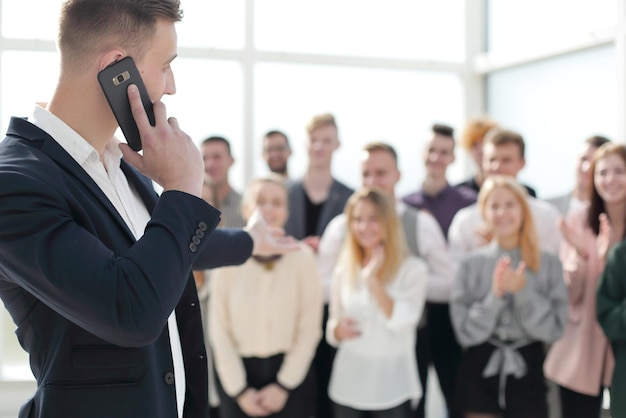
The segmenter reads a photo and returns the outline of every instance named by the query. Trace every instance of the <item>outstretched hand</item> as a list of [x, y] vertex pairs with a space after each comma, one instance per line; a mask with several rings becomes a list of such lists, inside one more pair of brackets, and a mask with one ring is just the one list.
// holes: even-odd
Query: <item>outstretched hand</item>
[[267, 256], [279, 254], [283, 254], [300, 249], [298, 242], [292, 236], [285, 236], [283, 229], [269, 226], [264, 220], [258, 210], [255, 210], [249, 219], [245, 228], [252, 238], [253, 242], [253, 248], [252, 255]]
[[149, 121], [136, 86], [131, 84], [128, 88], [128, 95], [131, 109], [139, 130], [143, 148], [143, 155], [133, 150], [126, 144], [119, 144], [125, 160], [147, 176], [163, 187], [164, 191], [171, 190], [179, 190], [200, 197], [201, 195], [204, 176], [204, 170], [202, 158], [198, 148], [187, 134], [181, 130], [176, 119], [172, 117], [167, 118], [165, 105], [160, 100], [153, 104], [155, 119], [155, 126], [150, 125]]

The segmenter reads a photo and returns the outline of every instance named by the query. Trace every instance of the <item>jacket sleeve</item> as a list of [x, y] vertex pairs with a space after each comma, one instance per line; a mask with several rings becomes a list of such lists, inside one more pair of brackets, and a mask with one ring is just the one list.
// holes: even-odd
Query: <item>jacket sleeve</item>
[[492, 280], [488, 278], [477, 278], [482, 272], [477, 267], [485, 261], [481, 258], [470, 257], [460, 264], [457, 277], [453, 284], [451, 295], [450, 307], [451, 321], [459, 344], [464, 347], [474, 346], [487, 341], [494, 333], [499, 317], [506, 305], [506, 300], [498, 297], [490, 290], [485, 297], [477, 297], [475, 293], [476, 282], [480, 280]]
[[397, 332], [403, 332], [408, 329], [413, 330], [419, 322], [423, 314], [427, 291], [427, 284], [428, 276], [426, 264], [421, 260], [414, 257], [410, 257], [401, 268], [395, 280], [394, 291], [389, 293], [393, 301], [393, 307], [391, 315], [386, 322], [386, 326], [390, 329]]
[[[94, 196], [93, 208], [85, 208], [64, 184], [52, 185], [43, 177], [4, 168], [0, 174], [0, 257], [4, 278], [23, 288], [59, 314], [91, 333], [111, 343], [122, 346], [143, 346], [156, 340], [161, 334], [169, 316], [177, 305], [189, 278], [192, 262], [208, 243], [207, 239], [219, 220], [219, 213], [201, 199], [181, 192], [166, 191], [159, 199], [141, 238], [133, 243], [132, 237], [116, 224]], [[95, 222], [106, 222], [113, 230], [108, 237], [117, 241], [117, 254], [96, 235]], [[191, 246], [194, 235], [198, 243]]]
[[626, 288], [624, 285], [624, 277], [626, 274], [626, 244], [623, 242], [616, 246], [610, 251], [604, 271], [601, 277], [597, 292], [597, 318], [608, 339], [615, 341], [621, 341], [626, 340]]
[[253, 243], [251, 236], [245, 230], [236, 228], [217, 228], [207, 239], [207, 244], [195, 260], [193, 266], [193, 270], [203, 270], [235, 265], [242, 265], [252, 255]]
[[514, 295], [514, 305], [520, 325], [531, 338], [551, 344], [562, 336], [567, 320], [567, 307], [568, 303], [567, 292], [563, 279], [563, 274], [560, 261], [553, 255], [544, 252], [541, 259], [543, 273], [536, 280], [545, 281], [544, 286], [539, 283], [527, 282], [524, 288]]
[[427, 280], [427, 300], [434, 302], [439, 302], [448, 303], [450, 298], [450, 292], [454, 275], [446, 242], [442, 231], [439, 225], [433, 216], [424, 211], [420, 211], [416, 234], [418, 239], [420, 255], [426, 263], [428, 269]]

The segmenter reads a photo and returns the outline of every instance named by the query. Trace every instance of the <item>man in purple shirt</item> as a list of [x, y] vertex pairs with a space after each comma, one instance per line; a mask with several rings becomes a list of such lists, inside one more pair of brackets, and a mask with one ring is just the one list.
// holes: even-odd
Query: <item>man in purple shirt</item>
[[[454, 146], [453, 129], [445, 125], [436, 124], [432, 126], [433, 137], [427, 142], [423, 155], [426, 173], [421, 189], [403, 198], [404, 203], [416, 208], [427, 210], [436, 218], [447, 240], [448, 230], [453, 218], [457, 211], [476, 202], [477, 194], [469, 188], [451, 186], [446, 179], [447, 168], [454, 160]], [[415, 418], [423, 418], [425, 414], [424, 401], [426, 397], [426, 386], [429, 363], [434, 365], [447, 406], [449, 417], [453, 418], [459, 416], [452, 408], [455, 388], [456, 373], [462, 350], [456, 341], [450, 320], [448, 304], [428, 302], [426, 306], [427, 325], [418, 331], [416, 351], [417, 357], [423, 361], [418, 362], [419, 372], [424, 394], [415, 414]]]
[[455, 160], [454, 153], [455, 142], [453, 136], [453, 129], [445, 125], [436, 124], [432, 126], [433, 136], [426, 144], [423, 156], [426, 173], [421, 189], [403, 198], [405, 203], [416, 208], [427, 210], [436, 218], [447, 240], [448, 230], [453, 218], [457, 211], [476, 202], [477, 196], [475, 191], [463, 186], [452, 186], [447, 182], [446, 172], [449, 165]]

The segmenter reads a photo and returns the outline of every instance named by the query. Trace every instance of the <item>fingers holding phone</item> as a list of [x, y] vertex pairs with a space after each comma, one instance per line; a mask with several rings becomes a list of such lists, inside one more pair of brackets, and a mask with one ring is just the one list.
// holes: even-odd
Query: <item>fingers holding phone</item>
[[119, 144], [126, 160], [163, 187], [164, 191], [171, 190], [183, 191], [200, 197], [204, 178], [204, 166], [199, 149], [185, 132], [181, 130], [175, 118], [167, 118], [165, 106], [162, 102], [158, 101], [153, 104], [155, 126], [150, 124], [141, 100], [139, 92], [136, 85], [130, 85], [127, 90], [132, 114], [135, 119], [142, 141], [143, 155], [139, 154], [124, 144]]

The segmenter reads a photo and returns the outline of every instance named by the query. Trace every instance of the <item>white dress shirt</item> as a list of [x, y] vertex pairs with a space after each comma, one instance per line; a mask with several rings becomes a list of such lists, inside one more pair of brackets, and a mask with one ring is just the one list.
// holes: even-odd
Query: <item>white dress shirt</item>
[[[93, 180], [111, 202], [137, 240], [141, 237], [150, 218], [150, 214], [136, 191], [132, 189], [120, 167], [122, 154], [118, 147], [118, 141], [114, 138], [106, 145], [103, 164], [96, 149], [63, 121], [42, 107], [36, 105], [31, 119], [32, 123], [49, 134], [85, 171]], [[184, 405], [185, 385], [185, 376], [181, 345], [174, 311], [168, 319], [169, 332], [174, 363], [175, 381], [177, 398], [178, 416], [182, 418], [182, 410]]]
[[[466, 255], [474, 249], [481, 247], [487, 244], [476, 231], [485, 227], [485, 223], [479, 209], [478, 205], [474, 204], [460, 210], [454, 217], [449, 230], [449, 242], [450, 256], [454, 264], [458, 264]], [[560, 215], [556, 208], [549, 203], [529, 196], [528, 201], [538, 235], [541, 248], [550, 253], [558, 255], [561, 239], [561, 235], [558, 226], [558, 222]]]
[[[338, 266], [332, 280], [329, 315], [326, 330], [326, 336], [328, 343], [338, 348], [333, 364], [328, 392], [331, 399], [338, 404], [361, 410], [380, 410], [389, 409], [410, 400], [415, 404], [423, 396], [419, 381], [415, 354], [416, 328], [423, 312], [426, 293], [426, 265], [416, 257], [409, 256], [402, 264], [393, 280], [384, 287], [393, 301], [393, 308], [390, 318], [385, 315], [369, 290], [366, 280], [360, 273], [356, 284], [348, 272]], [[334, 331], [340, 319], [347, 317], [356, 320], [361, 333], [359, 337], [338, 341], [334, 337]]]
[[[417, 238], [419, 257], [425, 261], [428, 269], [427, 286], [427, 301], [432, 302], [438, 302], [447, 303], [449, 300], [454, 274], [449, 257], [446, 242], [440, 227], [434, 217], [425, 211], [419, 210], [417, 214], [417, 222], [416, 231], [404, 231], [405, 235], [414, 233]], [[318, 252], [318, 266], [323, 284], [325, 301], [328, 302], [330, 285], [337, 259], [347, 232], [346, 219], [345, 214], [339, 214], [327, 225], [320, 242]], [[399, 217], [406, 210], [414, 210], [401, 202], [396, 202], [396, 210]]]

